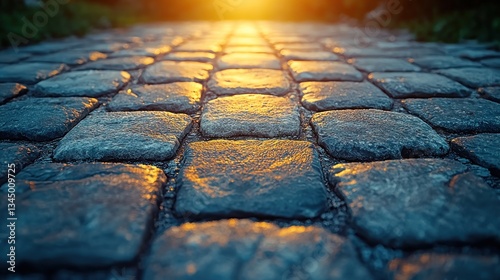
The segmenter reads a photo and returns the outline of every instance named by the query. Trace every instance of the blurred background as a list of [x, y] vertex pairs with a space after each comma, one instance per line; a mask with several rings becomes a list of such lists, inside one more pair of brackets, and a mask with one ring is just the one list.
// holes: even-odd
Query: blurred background
[[[195, 20], [260, 20], [346, 22], [362, 24], [370, 20], [378, 20], [382, 27], [395, 28], [407, 28], [414, 32], [419, 40], [451, 42], [473, 39], [498, 43], [500, 39], [500, 0], [349, 0], [0, 0], [0, 43], [4, 46], [9, 43], [8, 33], [22, 34], [22, 30], [27, 24], [42, 23], [36, 26], [39, 30], [33, 38], [29, 38], [30, 43], [49, 38], [55, 38], [73, 35], [80, 36], [96, 28], [124, 27], [138, 23], [164, 21]], [[386, 11], [397, 6], [397, 13], [391, 13], [389, 18]], [[45, 13], [48, 20], [40, 13]]]

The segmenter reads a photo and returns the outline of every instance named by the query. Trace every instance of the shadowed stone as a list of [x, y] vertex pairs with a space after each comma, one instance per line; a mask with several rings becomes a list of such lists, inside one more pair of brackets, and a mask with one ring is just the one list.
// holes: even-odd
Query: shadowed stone
[[500, 278], [500, 258], [497, 256], [469, 255], [433, 253], [421, 253], [410, 255], [409, 257], [401, 259], [396, 259], [390, 262], [388, 267], [394, 278], [403, 280], [408, 279], [466, 279], [487, 280]]
[[500, 210], [500, 202], [494, 190], [472, 173], [466, 173], [467, 167], [455, 161], [436, 159], [409, 159], [407, 160], [396, 160], [368, 163], [357, 163], [337, 164], [330, 171], [330, 179], [336, 190], [346, 201], [352, 214], [352, 222], [357, 233], [369, 242], [399, 248], [421, 247], [442, 243], [470, 243], [491, 240], [500, 241], [500, 221], [496, 217]]
[[39, 81], [46, 79], [59, 74], [64, 71], [68, 69], [66, 65], [62, 64], [52, 63], [26, 62], [28, 63], [22, 63], [0, 67], [0, 82], [9, 82], [29, 84], [34, 84]]
[[487, 87], [485, 88], [479, 88], [479, 93], [484, 97], [493, 101], [500, 102], [500, 87]]
[[161, 61], [149, 66], [143, 73], [139, 80], [143, 83], [152, 84], [162, 83], [179, 82], [189, 82], [193, 81], [197, 82], [201, 82], [205, 80], [209, 77], [209, 71], [213, 68], [211, 64], [197, 62], [185, 61]]
[[410, 113], [418, 116], [433, 126], [452, 132], [500, 132], [500, 104], [488, 100], [480, 99], [460, 99], [438, 98], [433, 98], [429, 99], [408, 99], [402, 101], [404, 106]]
[[123, 91], [116, 95], [108, 105], [108, 109], [112, 111], [134, 111], [149, 110], [168, 111], [178, 113], [193, 113], [199, 110], [203, 86], [200, 84], [192, 82], [178, 82], [178, 83], [151, 85], [136, 85], [125, 91]]
[[146, 56], [132, 56], [128, 57], [121, 57], [105, 59], [87, 63], [79, 67], [75, 70], [134, 70], [144, 68], [150, 64], [154, 63], [154, 59], [150, 57]]
[[54, 153], [54, 158], [59, 161], [90, 160], [106, 161], [111, 160], [141, 160], [160, 161], [172, 158], [180, 145], [180, 142], [191, 128], [191, 118], [184, 114], [175, 114], [167, 112], [106, 112], [89, 116], [67, 134], [60, 142]]
[[[16, 191], [23, 194], [16, 196], [16, 214], [23, 219], [16, 220], [16, 261], [38, 267], [40, 269], [56, 269], [67, 266], [87, 269], [95, 267], [102, 267], [133, 262], [143, 247], [143, 243], [149, 235], [157, 209], [157, 200], [166, 181], [163, 171], [153, 166], [141, 165], [110, 164], [94, 163], [71, 165], [52, 163], [30, 165], [16, 177]], [[7, 231], [2, 231], [1, 238], [5, 241]], [[5, 220], [7, 211], [0, 216]], [[6, 192], [1, 199], [7, 201]], [[2, 187], [5, 193], [6, 184]]]
[[419, 57], [411, 59], [412, 62], [417, 65], [427, 69], [444, 69], [449, 68], [470, 67], [477, 67], [481, 65], [476, 62], [473, 62], [469, 60], [459, 58], [451, 56], [446, 56], [431, 56]]
[[35, 62], [63, 63], [69, 65], [80, 65], [90, 61], [96, 61], [100, 59], [104, 59], [108, 56], [103, 53], [97, 52], [79, 51], [74, 52], [70, 52], [54, 53], [43, 55], [39, 55], [31, 57], [26, 61]]
[[455, 69], [449, 69], [437, 70], [436, 72], [459, 82], [467, 86], [474, 88], [494, 86], [500, 86], [500, 70], [487, 68], [457, 68]]
[[163, 60], [178, 61], [191, 61], [208, 62], [212, 61], [215, 57], [215, 54], [208, 52], [173, 52], [166, 55], [161, 59]]
[[80, 45], [83, 42], [74, 40], [74, 41], [67, 40], [65, 41], [49, 41], [27, 46], [25, 46], [19, 49], [22, 52], [34, 54], [46, 54], [63, 51], [64, 50], [68, 50]]
[[369, 109], [367, 110], [346, 110], [322, 112], [313, 115], [311, 122], [318, 137], [319, 144], [325, 148], [329, 154], [333, 157], [349, 160], [372, 160], [395, 159], [410, 157], [439, 156], [447, 153], [449, 148], [446, 142], [428, 125], [418, 118], [406, 114]]
[[0, 63], [12, 63], [20, 61], [30, 57], [32, 55], [31, 54], [13, 51], [14, 50], [6, 50], [0, 52]]
[[[310, 226], [293, 226], [280, 228], [270, 223], [231, 219], [226, 220], [197, 223], [187, 223], [180, 226], [171, 228], [157, 238], [152, 247], [153, 251], [147, 262], [143, 278], [155, 280], [164, 279], [166, 274], [173, 279], [210, 279], [229, 280], [234, 279], [249, 280], [258, 279], [262, 280], [281, 279], [315, 279], [320, 280], [359, 279], [368, 280], [373, 279], [368, 270], [358, 259], [355, 248], [349, 240], [328, 232], [320, 227]], [[305, 269], [296, 269], [300, 267]]]
[[451, 145], [454, 151], [455, 151], [460, 155], [469, 159], [473, 162], [482, 166], [500, 171], [500, 134], [480, 134], [472, 136], [455, 138], [451, 141]]
[[60, 75], [36, 84], [33, 90], [36, 96], [85, 96], [96, 97], [116, 92], [124, 86], [130, 81], [130, 73], [123, 71], [101, 70], [88, 70], [86, 71], [78, 71], [66, 73]]
[[480, 61], [480, 63], [486, 66], [494, 68], [500, 68], [500, 58], [492, 58], [488, 59], [485, 59]]
[[438, 96], [445, 97], [467, 97], [471, 92], [469, 89], [458, 83], [445, 77], [436, 74], [424, 73], [373, 73], [369, 75], [369, 79], [376, 85], [382, 89], [391, 96], [395, 98], [424, 97], [434, 97]]
[[300, 114], [298, 110], [298, 106], [288, 98], [256, 94], [246, 94], [240, 95], [221, 97], [210, 101], [204, 106], [201, 118], [200, 125], [201, 132], [204, 136], [213, 137], [256, 136], [263, 137], [291, 136], [300, 134]]
[[392, 107], [393, 101], [379, 89], [370, 83], [364, 82], [304, 82], [300, 84], [300, 90], [303, 96], [301, 102], [308, 110], [321, 111], [339, 109], [361, 109], [366, 108], [385, 109], [389, 109]]
[[235, 53], [221, 56], [218, 60], [217, 63], [218, 68], [222, 70], [225, 69], [249, 69], [253, 68], [276, 69], [281, 69], [281, 64], [279, 60], [276, 56], [272, 54], [258, 53]]
[[290, 50], [283, 50], [279, 53], [287, 60], [295, 60], [299, 61], [303, 60], [322, 61], [335, 61], [340, 60], [338, 56], [330, 52], [322, 51], [312, 51]]
[[290, 82], [283, 72], [278, 70], [264, 69], [229, 69], [217, 72], [211, 77], [207, 84], [208, 89], [220, 95], [229, 94], [255, 93], [260, 94], [282, 95], [290, 92]]
[[355, 47], [343, 48], [337, 47], [332, 50], [336, 53], [344, 56], [348, 58], [369, 57], [373, 57], [400, 58], [410, 58], [426, 56], [436, 55], [440, 55], [443, 53], [441, 51], [434, 49], [425, 48], [395, 49], [373, 48], [359, 47]]
[[10, 102], [4, 105], [0, 106], [0, 139], [43, 141], [52, 140], [63, 136], [92, 110], [97, 107], [97, 100], [93, 98], [85, 98], [74, 97], [70, 98], [32, 98], [19, 101]]
[[1, 104], [13, 98], [26, 92], [27, 92], [27, 90], [26, 86], [16, 83], [0, 83], [0, 104]]
[[420, 71], [420, 68], [402, 59], [390, 58], [358, 58], [356, 59], [350, 59], [348, 62], [353, 65], [359, 70], [366, 72], [409, 72]]
[[185, 165], [181, 172], [178, 183], [180, 188], [177, 196], [175, 208], [177, 212], [184, 216], [207, 217], [247, 217], [251, 216], [297, 218], [310, 218], [315, 217], [322, 213], [326, 206], [326, 190], [323, 184], [321, 168], [318, 156], [312, 144], [304, 141], [276, 140], [259, 141], [255, 140], [214, 140], [206, 142], [196, 142], [189, 144], [185, 154]]
[[461, 57], [473, 60], [477, 60], [489, 58], [500, 58], [500, 52], [492, 50], [484, 49], [469, 49], [461, 51], [460, 51], [455, 54]]
[[[7, 166], [13, 163], [15, 164], [14, 172], [10, 174], [17, 175], [24, 167], [30, 164], [39, 157], [40, 153], [39, 149], [35, 146], [31, 145], [22, 145], [11, 143], [0, 143], [0, 162], [7, 170]], [[0, 184], [7, 182], [8, 178], [8, 174], [7, 171], [0, 173]]]
[[299, 82], [310, 81], [363, 81], [363, 75], [353, 67], [347, 64], [341, 62], [325, 61], [289, 61], [288, 63], [291, 69], [292, 74], [295, 80]]

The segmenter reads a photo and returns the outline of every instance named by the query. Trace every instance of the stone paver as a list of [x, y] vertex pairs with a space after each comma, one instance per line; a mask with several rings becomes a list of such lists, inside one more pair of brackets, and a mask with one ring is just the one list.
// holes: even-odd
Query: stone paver
[[71, 97], [69, 98], [32, 98], [19, 101], [13, 101], [1, 106], [0, 107], [0, 139], [42, 141], [47, 141], [62, 137], [75, 125], [97, 106], [97, 100], [93, 98], [79, 97]]
[[494, 68], [500, 68], [500, 58], [488, 58], [490, 59], [485, 59], [480, 61], [480, 63], [486, 66]]
[[484, 96], [484, 97], [493, 101], [500, 102], [500, 86], [498, 87], [491, 87], [481, 88], [479, 89], [479, 93]]
[[474, 88], [494, 86], [500, 86], [500, 70], [496, 69], [486, 68], [474, 68], [469, 67], [465, 68], [460, 68], [437, 70], [436, 72], [443, 75], [455, 80], [467, 86]]
[[476, 242], [490, 240], [500, 241], [500, 221], [495, 218], [500, 208], [500, 200], [493, 189], [472, 173], [466, 173], [467, 167], [455, 161], [436, 159], [408, 159], [366, 163], [352, 163], [335, 165], [330, 172], [330, 179], [336, 190], [344, 197], [351, 211], [353, 224], [358, 234], [369, 241], [393, 247], [416, 247], [440, 243], [467, 242]]
[[[255, 279], [302, 279], [316, 279], [320, 280], [333, 279], [373, 279], [368, 270], [358, 259], [354, 247], [350, 241], [337, 235], [329, 233], [320, 227], [308, 226], [295, 226], [280, 228], [270, 223], [231, 219], [226, 220], [198, 223], [188, 223], [178, 227], [173, 227], [157, 238], [153, 244], [152, 256], [148, 259], [143, 279], [163, 279], [165, 275], [177, 279], [219, 279], [223, 280], [238, 279], [246, 280]], [[309, 259], [313, 264], [305, 263]]]
[[80, 65], [89, 62], [107, 58], [106, 54], [99, 52], [77, 51], [75, 52], [61, 52], [48, 54], [37, 56], [30, 57], [25, 61], [36, 62], [59, 63], [63, 63], [67, 65]]
[[358, 58], [356, 59], [350, 59], [348, 62], [361, 71], [368, 72], [409, 72], [420, 71], [420, 67], [413, 65], [404, 59], [390, 58]]
[[394, 279], [402, 280], [409, 279], [468, 279], [487, 280], [500, 278], [500, 260], [498, 256], [485, 256], [452, 254], [426, 253], [412, 255], [408, 258], [392, 260], [389, 264], [389, 269], [394, 276]]
[[27, 92], [27, 87], [21, 84], [15, 83], [0, 83], [0, 104], [1, 104], [7, 101], [24, 93]]
[[257, 53], [235, 53], [233, 54], [227, 54], [220, 57], [216, 62], [219, 69], [223, 70], [226, 69], [250, 69], [254, 68], [273, 69], [281, 69], [281, 63], [277, 57], [273, 54]]
[[459, 83], [442, 76], [436, 74], [426, 73], [373, 73], [368, 76], [372, 82], [394, 98], [427, 97], [465, 97], [471, 94], [471, 90], [465, 87]]
[[150, 66], [145, 70], [140, 79], [141, 83], [152, 84], [178, 82], [188, 82], [192, 81], [197, 82], [201, 82], [207, 79], [209, 75], [209, 71], [212, 70], [213, 66], [206, 63], [187, 61], [161, 61]]
[[492, 50], [488, 50], [480, 49], [482, 50], [472, 49], [467, 49], [469, 50], [465, 50], [457, 52], [456, 55], [460, 56], [460, 57], [474, 60], [478, 60], [488, 58], [500, 58], [500, 52], [499, 52]]
[[171, 46], [153, 43], [151, 44], [147, 44], [140, 47], [136, 48], [121, 50], [114, 52], [108, 56], [112, 58], [117, 57], [126, 57], [139, 56], [156, 57], [162, 55], [171, 51]]
[[454, 151], [461, 155], [482, 166], [500, 171], [500, 134], [477, 134], [479, 135], [464, 137], [459, 137], [451, 140], [451, 145]]
[[403, 105], [410, 113], [418, 116], [435, 127], [449, 131], [454, 132], [500, 132], [500, 104], [488, 100], [480, 99], [461, 99], [439, 98], [432, 98], [430, 99], [411, 99], [403, 100]]
[[291, 88], [290, 81], [282, 71], [267, 69], [229, 69], [214, 73], [207, 83], [208, 89], [220, 95], [251, 93], [281, 95], [288, 93]]
[[225, 137], [244, 136], [267, 137], [290, 136], [298, 135], [300, 132], [300, 116], [297, 105], [287, 98], [267, 95], [253, 94], [240, 95], [222, 97], [209, 101], [203, 108], [200, 124], [201, 133], [205, 136], [212, 137]]
[[[72, 165], [49, 163], [32, 165], [26, 168], [16, 177], [17, 191], [24, 193], [16, 198], [17, 215], [22, 218], [17, 221], [16, 236], [16, 261], [36, 266], [55, 268], [70, 266], [81, 268], [100, 267], [131, 262], [137, 257], [150, 230], [157, 210], [157, 202], [162, 186], [167, 182], [163, 171], [153, 166], [91, 163]], [[7, 240], [6, 231], [1, 231], [2, 239]], [[2, 217], [5, 221], [7, 211], [2, 211]], [[6, 191], [1, 198], [6, 200]]]
[[224, 48], [224, 53], [274, 53], [274, 49], [270, 47], [266, 46], [226, 46], [228, 47]]
[[161, 59], [163, 60], [178, 61], [193, 61], [204, 62], [208, 62], [212, 61], [215, 57], [215, 54], [208, 52], [173, 52], [166, 55]]
[[0, 82], [10, 82], [28, 84], [34, 84], [39, 81], [49, 78], [58, 74], [68, 69], [65, 64], [52, 63], [32, 62], [28, 62], [24, 63], [16, 64], [0, 67]]
[[341, 62], [325, 61], [290, 61], [289, 64], [293, 77], [297, 82], [312, 81], [363, 81], [363, 75], [353, 67], [347, 64]]
[[375, 57], [382, 58], [411, 58], [427, 56], [440, 55], [443, 53], [438, 50], [426, 48], [402, 48], [396, 49], [374, 48], [348, 47], [350, 48], [335, 47], [337, 48], [333, 48], [334, 52], [347, 58]]
[[[15, 174], [19, 173], [23, 168], [30, 164], [39, 157], [40, 153], [39, 149], [33, 145], [27, 145], [8, 143], [0, 143], [0, 163], [5, 167], [11, 164], [15, 164]], [[2, 172], [0, 175], [0, 184], [7, 182], [8, 178], [7, 172]]]
[[221, 48], [220, 44], [216, 43], [213, 43], [213, 41], [208, 40], [206, 41], [193, 41], [185, 43], [175, 48], [175, 51], [186, 52], [210, 52], [214, 53], [218, 52], [222, 49]]
[[17, 52], [13, 50], [6, 50], [0, 52], [0, 63], [6, 63], [4, 64], [14, 63], [19, 61], [24, 60], [28, 58], [33, 55], [28, 53], [18, 52]]
[[424, 57], [420, 57], [412, 58], [411, 61], [415, 64], [423, 68], [432, 70], [437, 69], [455, 68], [464, 67], [476, 67], [481, 65], [476, 62], [451, 56], [426, 56]]
[[314, 114], [311, 120], [314, 129], [318, 137], [319, 144], [324, 147], [331, 156], [338, 158], [350, 160], [372, 160], [395, 159], [410, 157], [439, 156], [447, 153], [449, 149], [447, 143], [428, 125], [416, 117], [400, 113], [370, 109], [366, 110], [351, 110], [329, 111]]
[[92, 115], [81, 122], [64, 137], [54, 151], [54, 158], [59, 161], [89, 160], [108, 161], [144, 160], [149, 161], [169, 159], [174, 156], [182, 140], [191, 128], [191, 118], [184, 114], [175, 114], [167, 112], [107, 112]]
[[185, 165], [178, 182], [180, 188], [177, 198], [175, 208], [177, 212], [184, 216], [205, 217], [235, 217], [250, 216], [301, 218], [310, 218], [318, 216], [326, 208], [326, 190], [323, 184], [320, 165], [318, 156], [312, 144], [304, 141], [276, 140], [261, 141], [253, 140], [215, 140], [211, 141], [191, 143], [185, 153]]
[[310, 110], [318, 111], [322, 111], [338, 109], [366, 109], [370, 108], [379, 109], [384, 109], [388, 110], [392, 107], [393, 101], [379, 89], [373, 85], [367, 82], [302, 82], [299, 87], [300, 91], [303, 96], [301, 101], [304, 107]]
[[39, 83], [35, 85], [33, 91], [36, 96], [50, 97], [57, 96], [65, 97], [68, 96], [81, 96], [98, 97], [106, 94], [115, 93], [129, 82], [131, 78], [129, 73], [124, 71], [98, 70], [89, 70], [85, 71], [78, 71], [65, 73]]
[[154, 63], [154, 59], [150, 57], [146, 56], [129, 56], [125, 57], [121, 57], [105, 59], [87, 63], [83, 65], [76, 68], [76, 70], [132, 70], [141, 69], [153, 63]]
[[322, 61], [335, 61], [340, 60], [338, 56], [330, 52], [322, 51], [313, 51], [291, 50], [283, 50], [279, 52], [281, 53], [281, 55], [287, 60], [295, 60], [299, 61], [303, 60]]
[[150, 85], [134, 85], [129, 89], [122, 91], [114, 97], [107, 107], [110, 111], [143, 111], [147, 110], [164, 111], [168, 111], [176, 113], [193, 113], [200, 109], [201, 104], [200, 99], [201, 99], [203, 86], [201, 84], [193, 82], [177, 82], [177, 83]]

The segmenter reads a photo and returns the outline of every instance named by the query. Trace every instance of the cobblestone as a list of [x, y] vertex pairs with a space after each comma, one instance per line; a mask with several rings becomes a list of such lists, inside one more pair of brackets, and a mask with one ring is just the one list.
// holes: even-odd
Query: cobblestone
[[4, 103], [10, 99], [11, 99], [24, 93], [27, 92], [27, 87], [21, 84], [15, 83], [0, 83], [0, 104]]
[[161, 61], [149, 66], [144, 72], [140, 78], [141, 82], [149, 84], [167, 83], [174, 82], [188, 82], [192, 81], [197, 82], [202, 82], [208, 78], [208, 72], [213, 68], [210, 64], [190, 61]]
[[437, 69], [455, 68], [464, 67], [476, 67], [481, 65], [476, 62], [451, 56], [426, 56], [422, 57], [412, 58], [411, 61], [415, 64], [424, 68], [432, 70]]
[[459, 137], [452, 140], [451, 144], [454, 150], [459, 154], [471, 160], [475, 163], [483, 166], [487, 168], [496, 169], [494, 170], [500, 171], [500, 134], [477, 134], [479, 135], [464, 137]]
[[[372, 279], [368, 269], [364, 267], [358, 259], [352, 243], [344, 238], [330, 233], [319, 227], [307, 226], [295, 226], [280, 228], [272, 224], [247, 220], [232, 220], [226, 220], [183, 225], [169, 230], [155, 240], [152, 256], [148, 261], [143, 278], [148, 279], [162, 279], [164, 274], [177, 279], [291, 279], [304, 276], [308, 279]], [[304, 260], [310, 260], [311, 264], [304, 264]], [[307, 265], [314, 265], [314, 269], [308, 269]]]
[[150, 57], [144, 56], [128, 56], [126, 57], [121, 57], [105, 59], [87, 63], [75, 69], [78, 70], [132, 70], [141, 69], [153, 63], [154, 63], [154, 59]]
[[402, 59], [380, 58], [358, 58], [356, 59], [350, 59], [348, 62], [354, 66], [359, 70], [365, 72], [409, 72], [420, 71], [420, 68]]
[[435, 127], [449, 131], [456, 132], [500, 132], [500, 104], [490, 101], [482, 99], [457, 99], [435, 98], [429, 99], [408, 99], [403, 101], [404, 106], [410, 113], [414, 114], [423, 119]]
[[297, 82], [312, 81], [363, 81], [363, 75], [353, 67], [347, 64], [339, 62], [321, 61], [290, 61], [289, 64], [294, 78]]
[[487, 68], [471, 68], [467, 68], [445, 69], [441, 70], [437, 70], [437, 73], [441, 74], [457, 81], [467, 86], [474, 88], [493, 86], [500, 86], [500, 70], [491, 69]]
[[[30, 165], [17, 176], [17, 191], [25, 194], [17, 199], [19, 220], [16, 235], [17, 261], [39, 267], [56, 269], [62, 266], [70, 266], [87, 269], [133, 261], [137, 256], [152, 224], [160, 189], [166, 183], [166, 177], [160, 169], [151, 166], [95, 163], [72, 165], [51, 163]], [[2, 239], [6, 239], [6, 231], [2, 231]], [[5, 220], [7, 211], [0, 216]], [[6, 201], [6, 191], [1, 198]]]
[[487, 87], [485, 88], [481, 88], [479, 89], [479, 93], [484, 96], [484, 97], [493, 101], [500, 102], [500, 87]]
[[235, 53], [225, 55], [219, 58], [217, 65], [219, 69], [250, 69], [254, 68], [275, 69], [281, 69], [281, 63], [275, 55], [262, 53]]
[[300, 116], [297, 105], [285, 97], [279, 97], [266, 95], [252, 94], [246, 94], [233, 96], [222, 97], [209, 101], [205, 106], [202, 113], [200, 124], [201, 131], [204, 136], [215, 137], [250, 136], [263, 137], [293, 136], [300, 134]]
[[[25, 167], [30, 164], [39, 157], [40, 153], [39, 149], [33, 145], [21, 145], [10, 143], [0, 143], [0, 162], [3, 166], [7, 166], [14, 163], [16, 172], [20, 171]], [[8, 177], [7, 172], [0, 173], [0, 184], [7, 182]]]
[[217, 72], [216, 72], [208, 82], [208, 89], [220, 95], [250, 93], [260, 93], [276, 95], [282, 95], [288, 93], [291, 88], [290, 82], [283, 72], [278, 70], [262, 69], [229, 69]]
[[368, 160], [399, 159], [405, 157], [439, 156], [447, 153], [449, 148], [446, 142], [427, 124], [415, 117], [400, 113], [369, 109], [367, 110], [351, 110], [331, 111], [314, 114], [311, 121], [318, 138], [318, 143], [325, 148], [330, 155], [337, 158], [359, 161]]
[[66, 64], [51, 63], [31, 62], [23, 63], [11, 65], [0, 67], [0, 82], [10, 82], [28, 84], [34, 84], [42, 80], [49, 78], [58, 74], [66, 70], [67, 68]]
[[215, 54], [208, 52], [173, 52], [166, 55], [161, 59], [163, 60], [178, 61], [191, 61], [204, 62], [208, 62], [212, 61], [215, 57]]
[[467, 171], [467, 167], [455, 161], [435, 159], [407, 159], [368, 163], [357, 163], [339, 164], [333, 167], [330, 172], [332, 183], [346, 201], [350, 208], [354, 225], [361, 235], [372, 242], [395, 247], [419, 247], [439, 243], [466, 242], [476, 242], [489, 240], [500, 241], [500, 222], [494, 217], [500, 209], [499, 199], [494, 191], [480, 179]]
[[321, 169], [317, 153], [311, 144], [303, 141], [276, 140], [262, 141], [249, 140], [243, 141], [213, 140], [208, 142], [196, 142], [191, 144], [185, 154], [186, 162], [179, 180], [180, 189], [176, 201], [176, 210], [182, 215], [202, 217], [226, 217], [263, 216], [295, 218], [310, 218], [318, 216], [326, 207], [326, 190], [323, 184]]

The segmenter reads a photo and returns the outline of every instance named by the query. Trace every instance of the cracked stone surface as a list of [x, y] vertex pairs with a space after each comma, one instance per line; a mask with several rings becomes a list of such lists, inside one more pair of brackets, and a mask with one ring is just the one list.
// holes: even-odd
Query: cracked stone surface
[[[280, 228], [270, 223], [231, 219], [193, 224], [189, 223], [170, 229], [156, 239], [153, 247], [155, 248], [148, 262], [143, 277], [147, 279], [162, 279], [164, 274], [177, 279], [280, 279], [284, 278], [293, 279], [300, 276], [304, 276], [308, 279], [372, 279], [368, 269], [364, 267], [358, 259], [353, 245], [349, 240], [334, 234], [329, 233], [320, 227], [308, 226], [295, 226]], [[314, 263], [315, 269], [301, 271], [299, 266], [304, 265], [302, 261], [311, 259]]]
[[347, 64], [341, 62], [321, 61], [290, 61], [289, 63], [293, 77], [297, 82], [312, 81], [363, 81], [363, 75], [353, 67]]
[[267, 95], [251, 94], [220, 97], [214, 100], [209, 101], [203, 108], [200, 124], [201, 132], [204, 136], [215, 137], [252, 136], [261, 137], [293, 136], [300, 134], [300, 114], [297, 106], [289, 99], [285, 97], [279, 97]]
[[409, 72], [420, 71], [420, 68], [402, 59], [390, 58], [359, 58], [355, 59], [351, 59], [347, 61], [360, 71], [367, 72]]
[[267, 69], [229, 69], [214, 73], [214, 74], [207, 83], [208, 89], [220, 95], [234, 94], [251, 93], [281, 95], [288, 93], [291, 88], [290, 81], [282, 71]]
[[36, 96], [47, 97], [57, 96], [55, 97], [79, 96], [98, 97], [106, 94], [115, 93], [129, 82], [131, 78], [129, 73], [124, 71], [98, 70], [88, 70], [86, 71], [78, 71], [66, 73], [41, 82], [35, 85], [33, 91]]
[[[55, 268], [66, 266], [81, 268], [97, 267], [132, 261], [137, 257], [144, 239], [148, 236], [157, 208], [157, 202], [161, 187], [166, 183], [166, 177], [160, 169], [152, 166], [119, 164], [87, 163], [74, 165], [68, 164], [47, 163], [30, 165], [17, 176], [17, 191], [23, 193], [16, 199], [18, 215], [23, 218], [17, 221], [16, 241], [17, 261], [35, 266]], [[6, 184], [2, 188], [2, 199], [6, 201]], [[1, 231], [2, 239], [7, 239], [6, 231]], [[7, 210], [1, 217], [6, 219]], [[3, 261], [7, 256], [2, 256]]]
[[67, 70], [67, 66], [65, 64], [55, 63], [29, 62], [24, 63], [16, 64], [0, 67], [0, 82], [10, 82], [28, 84], [34, 84], [42, 80], [49, 78]]
[[480, 99], [460, 99], [438, 98], [432, 98], [430, 99], [411, 99], [403, 100], [403, 105], [410, 113], [418, 116], [435, 127], [449, 131], [454, 132], [500, 132], [500, 104], [488, 100]]
[[500, 171], [500, 134], [478, 134], [478, 135], [463, 137], [452, 139], [451, 144], [452, 148], [459, 154], [482, 166]]
[[161, 61], [149, 66], [143, 73], [139, 80], [143, 83], [150, 84], [177, 82], [191, 82], [189, 81], [200, 82], [206, 80], [209, 76], [208, 72], [213, 69], [212, 65], [206, 63], [187, 61]]
[[238, 217], [253, 216], [299, 218], [310, 218], [318, 216], [326, 208], [326, 190], [322, 180], [322, 174], [318, 156], [312, 144], [304, 141], [276, 140], [259, 141], [255, 140], [232, 141], [228, 140], [214, 140], [207, 142], [195, 142], [190, 144], [184, 155], [186, 159], [185, 167], [179, 178], [179, 193], [177, 197], [175, 208], [181, 215], [199, 217]]
[[459, 82], [467, 86], [474, 88], [494, 86], [500, 86], [500, 70], [488, 68], [474, 68], [469, 67], [465, 68], [446, 69], [438, 70], [436, 72]]
[[13, 98], [26, 92], [27, 92], [27, 87], [21, 84], [15, 83], [0, 83], [0, 104], [4, 103], [9, 100]]
[[476, 242], [490, 240], [500, 241], [500, 221], [495, 218], [500, 208], [500, 200], [493, 189], [472, 173], [467, 173], [467, 167], [455, 161], [436, 159], [408, 159], [366, 163], [351, 163], [334, 165], [330, 171], [330, 179], [336, 190], [346, 201], [352, 214], [352, 221], [359, 234], [371, 242], [399, 248], [424, 246], [437, 243], [468, 242]]
[[273, 54], [257, 53], [234, 53], [232, 54], [227, 54], [220, 57], [216, 63], [219, 69], [250, 69], [254, 68], [273, 69], [281, 69], [281, 63], [277, 57]]
[[4, 105], [0, 106], [0, 139], [42, 141], [47, 141], [62, 137], [82, 119], [97, 106], [97, 100], [93, 98], [79, 97], [72, 97], [70, 98], [33, 98], [17, 101], [12, 101]]
[[465, 97], [471, 94], [471, 90], [458, 83], [445, 77], [436, 74], [424, 73], [372, 73], [368, 76], [372, 82], [394, 98], [428, 97]]
[[[18, 173], [25, 167], [30, 164], [39, 157], [40, 153], [39, 149], [36, 146], [28, 144], [28, 145], [9, 143], [0, 143], [0, 163], [4, 166], [14, 163], [15, 167], [16, 173]], [[2, 172], [0, 175], [0, 184], [7, 182], [8, 178], [7, 172]]]
[[175, 114], [167, 112], [107, 112], [92, 115], [81, 122], [62, 139], [54, 152], [54, 158], [59, 161], [92, 160], [102, 161], [139, 160], [167, 160], [174, 156], [182, 140], [191, 127], [191, 118], [184, 114]]
[[394, 279], [472, 279], [485, 280], [500, 278], [500, 260], [498, 256], [480, 256], [461, 254], [425, 253], [419, 253], [403, 259], [398, 259], [394, 260], [389, 263], [389, 270], [392, 272]]
[[303, 106], [310, 110], [318, 111], [322, 111], [338, 109], [366, 109], [370, 108], [379, 109], [384, 109], [388, 110], [392, 107], [393, 101], [377, 87], [367, 82], [302, 82], [299, 88], [302, 95], [302, 101]]
[[358, 161], [365, 160], [397, 159], [411, 157], [439, 156], [447, 153], [449, 149], [448, 145], [429, 125], [417, 118], [406, 114], [370, 109], [365, 110], [351, 110], [329, 111], [314, 114], [311, 120], [312, 125], [317, 135], [319, 144], [333, 157], [342, 159]]
[[133, 70], [145, 68], [147, 66], [154, 63], [154, 59], [150, 57], [146, 56], [131, 56], [127, 57], [121, 57], [105, 59], [99, 60], [85, 64], [75, 69], [80, 70]]
[[177, 83], [150, 85], [136, 85], [117, 94], [109, 104], [107, 108], [111, 111], [143, 111], [147, 110], [162, 111], [168, 111], [176, 113], [194, 113], [199, 110], [201, 103], [201, 98], [203, 86], [201, 84], [193, 82], [177, 82]]

